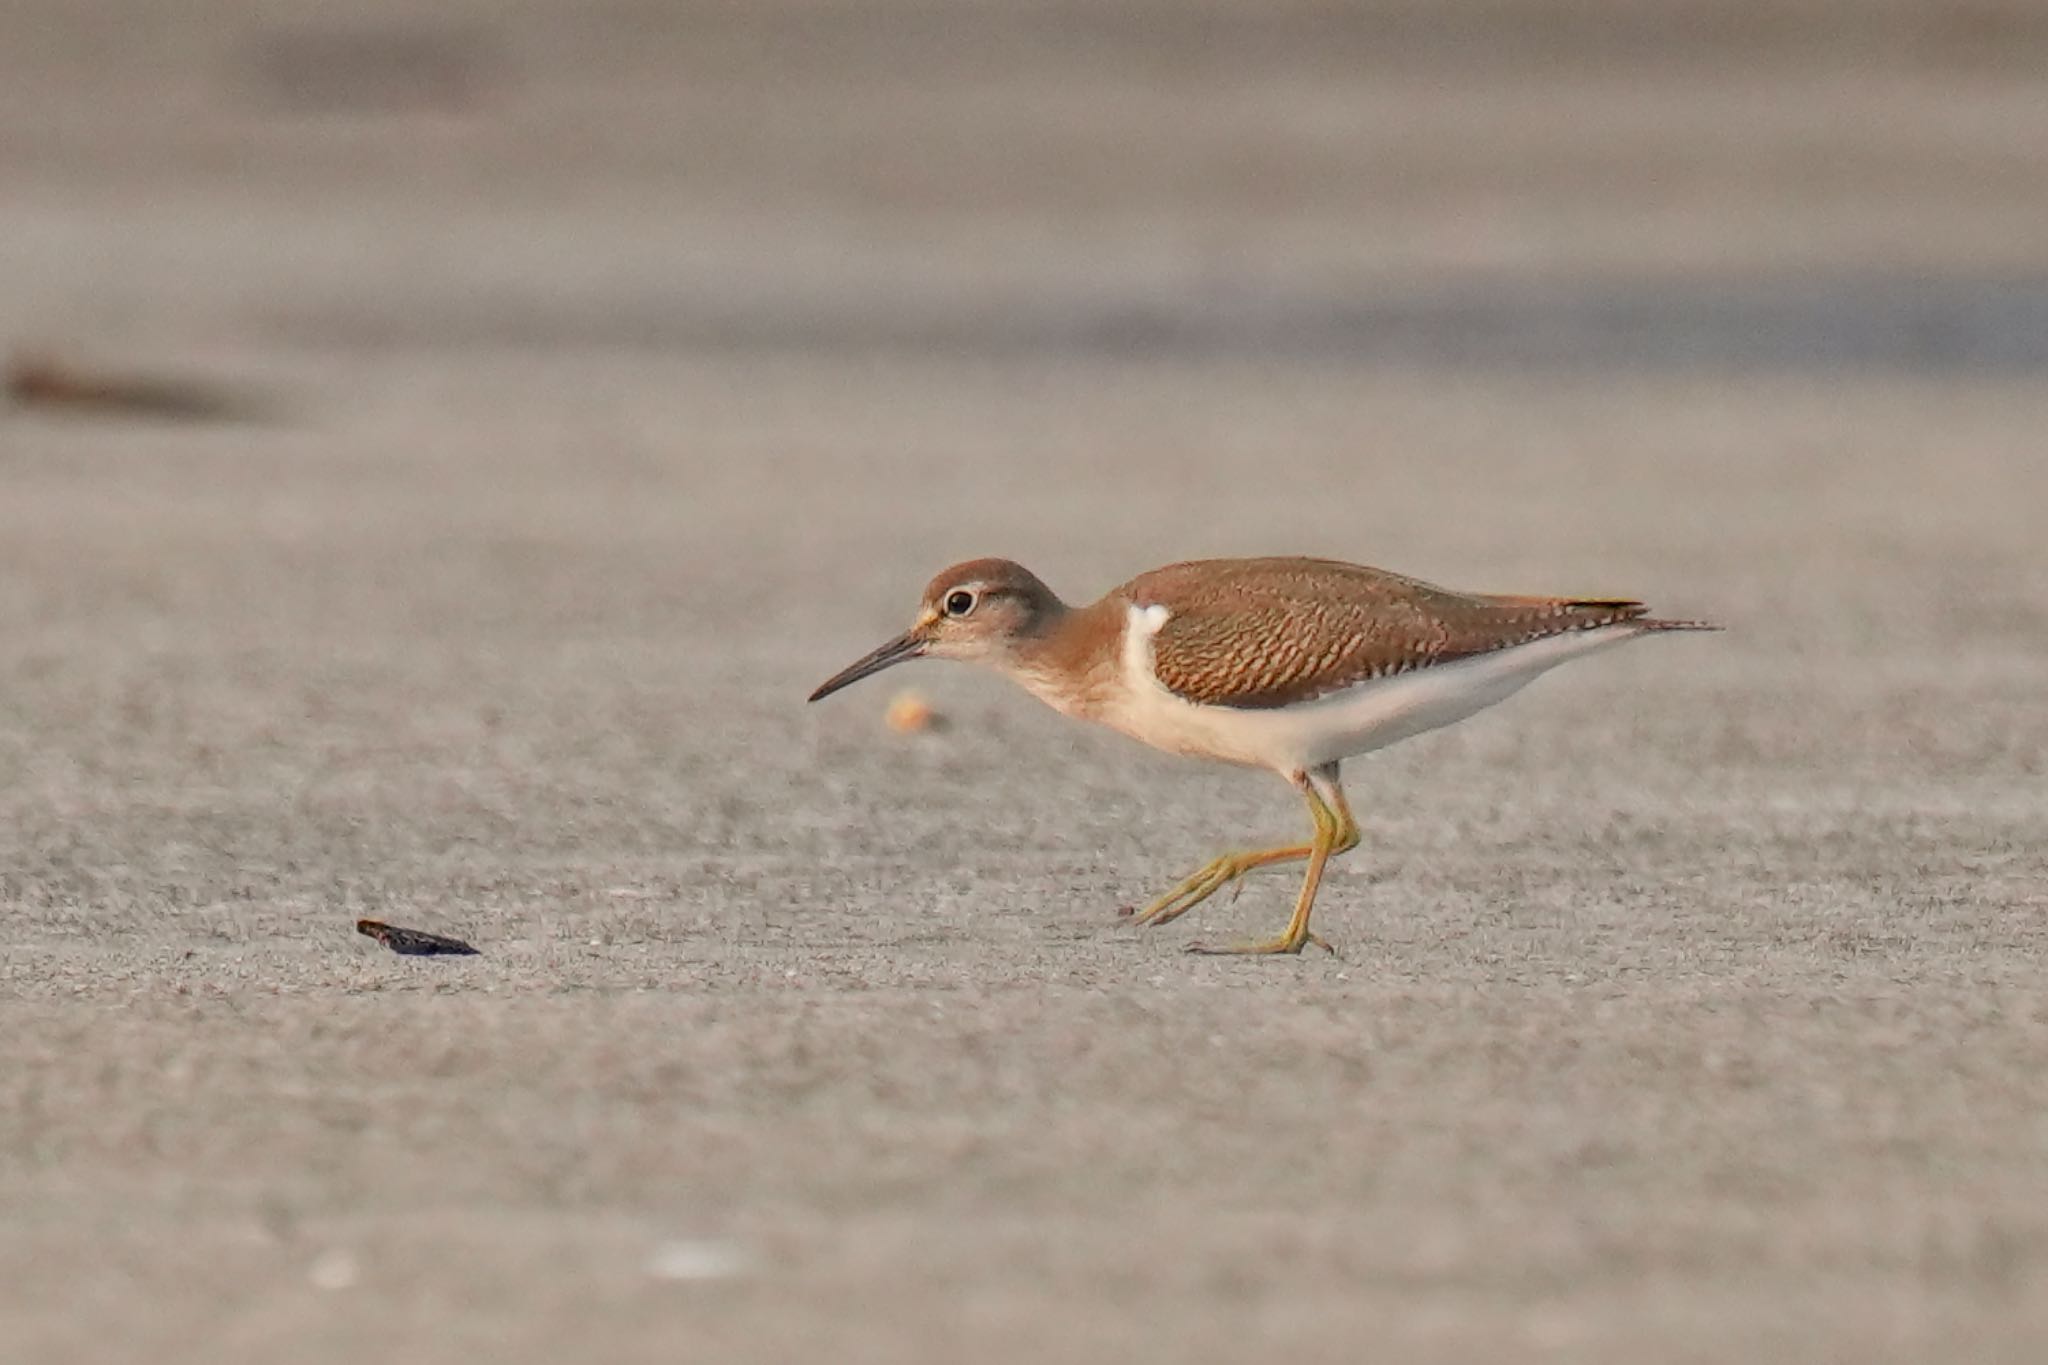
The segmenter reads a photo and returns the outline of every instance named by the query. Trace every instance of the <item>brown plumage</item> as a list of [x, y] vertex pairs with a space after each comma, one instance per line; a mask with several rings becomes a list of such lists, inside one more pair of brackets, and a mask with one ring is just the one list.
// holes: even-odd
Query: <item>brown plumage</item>
[[1479, 655], [1568, 632], [1634, 621], [1646, 629], [1687, 629], [1696, 623], [1645, 620], [1646, 607], [1637, 601], [1464, 594], [1379, 569], [1328, 560], [1291, 557], [1200, 561], [1172, 565], [1141, 575], [1113, 593], [1138, 606], [1163, 605], [1172, 613], [1153, 641], [1155, 673], [1163, 687], [1191, 702], [1250, 709], [1279, 707], [1320, 697], [1374, 679]]

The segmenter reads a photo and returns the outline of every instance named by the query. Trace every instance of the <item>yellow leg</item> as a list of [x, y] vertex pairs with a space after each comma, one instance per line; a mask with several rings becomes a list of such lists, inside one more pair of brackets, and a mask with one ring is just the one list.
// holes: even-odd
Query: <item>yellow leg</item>
[[1332, 858], [1357, 847], [1361, 840], [1361, 832], [1338, 780], [1338, 765], [1332, 764], [1316, 771], [1315, 777], [1327, 790], [1327, 799], [1338, 825], [1335, 835], [1335, 841], [1330, 851]]
[[1310, 942], [1334, 954], [1332, 946], [1308, 927], [1319, 884], [1329, 858], [1357, 846], [1361, 835], [1338, 781], [1338, 766], [1333, 762], [1302, 776], [1301, 783], [1315, 827], [1314, 839], [1307, 849], [1308, 866], [1290, 923], [1277, 939], [1211, 948], [1199, 944], [1191, 945], [1188, 951], [1205, 954], [1298, 954]]
[[1314, 850], [1309, 844], [1221, 855], [1203, 866], [1166, 893], [1133, 915], [1133, 922], [1154, 926], [1169, 923], [1219, 890], [1252, 870], [1277, 863], [1309, 858]]

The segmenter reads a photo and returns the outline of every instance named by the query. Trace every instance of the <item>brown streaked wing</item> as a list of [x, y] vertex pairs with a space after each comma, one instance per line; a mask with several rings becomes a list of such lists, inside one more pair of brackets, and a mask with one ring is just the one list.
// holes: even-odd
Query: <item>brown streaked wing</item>
[[1333, 561], [1285, 558], [1194, 562], [1157, 570], [1132, 581], [1121, 591], [1138, 605], [1164, 604], [1171, 614], [1153, 640], [1155, 674], [1167, 689], [1191, 702], [1251, 709], [1271, 708], [1311, 700], [1365, 681], [1491, 652], [1548, 636], [1634, 620], [1647, 610], [1639, 602], [1462, 594], [1381, 570]]

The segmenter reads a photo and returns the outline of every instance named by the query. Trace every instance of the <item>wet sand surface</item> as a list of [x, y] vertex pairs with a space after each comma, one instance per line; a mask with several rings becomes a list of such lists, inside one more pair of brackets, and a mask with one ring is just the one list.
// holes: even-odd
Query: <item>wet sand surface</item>
[[[1476, 35], [1392, 5], [1356, 17], [1214, 5], [1200, 25], [922, 12], [462, 6], [442, 25], [218, 3], [177, 20], [50, 2], [0, 28], [0, 301], [20, 343], [260, 397], [242, 421], [21, 408], [0, 413], [0, 1351], [11, 1361], [746, 1359], [2035, 1359], [2048, 1339], [2048, 569], [2041, 328], [2048, 258], [2042, 27], [2029, 9], [1830, 47], [1836, 6], [1751, 42], [1737, 23], [1668, 41], [1598, 5], [1507, 5]], [[1176, 557], [1328, 553], [1481, 590], [1630, 594], [1731, 627], [1576, 663], [1479, 719], [1347, 765], [1366, 844], [1331, 870], [1317, 918], [1342, 958], [1200, 960], [1187, 942], [1277, 929], [1295, 882], [1274, 874], [1149, 933], [1116, 916], [1217, 851], [1295, 837], [1303, 812], [1276, 779], [1180, 762], [1063, 720], [992, 678], [920, 664], [807, 709], [809, 687], [902, 626], [932, 571], [974, 553], [1017, 556], [1074, 599]], [[401, 958], [354, 930], [364, 917], [467, 940], [480, 957]], [[906, 685], [929, 695], [944, 727], [895, 735], [882, 709]]]

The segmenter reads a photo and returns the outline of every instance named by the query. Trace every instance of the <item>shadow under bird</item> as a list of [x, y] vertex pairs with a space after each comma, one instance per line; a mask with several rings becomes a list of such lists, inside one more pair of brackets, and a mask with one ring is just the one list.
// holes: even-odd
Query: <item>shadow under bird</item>
[[1307, 871], [1289, 924], [1274, 940], [1189, 949], [1207, 953], [1299, 953], [1307, 943], [1331, 946], [1308, 927], [1326, 860], [1358, 845], [1359, 831], [1340, 784], [1340, 761], [1461, 720], [1506, 698], [1557, 664], [1648, 634], [1718, 629], [1706, 622], [1652, 618], [1637, 600], [1467, 594], [1370, 567], [1310, 558], [1219, 559], [1175, 564], [1140, 575], [1086, 607], [1071, 607], [1017, 562], [989, 557], [952, 566], [930, 581], [912, 627], [827, 680], [809, 696], [813, 702], [883, 669], [920, 656], [955, 659], [993, 667], [1063, 714], [1096, 721], [1162, 750], [1276, 771], [1305, 796], [1314, 831], [1308, 844], [1219, 855], [1135, 914], [1138, 923], [1167, 924], [1254, 868], [1305, 859]]

